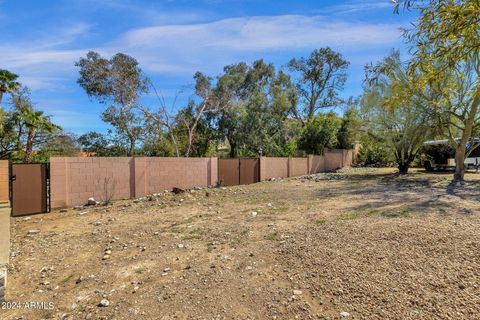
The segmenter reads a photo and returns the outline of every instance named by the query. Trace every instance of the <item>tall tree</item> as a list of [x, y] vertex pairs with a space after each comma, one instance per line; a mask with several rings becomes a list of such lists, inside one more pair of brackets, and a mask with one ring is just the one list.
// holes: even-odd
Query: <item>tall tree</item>
[[[456, 166], [454, 180], [463, 180], [465, 171], [464, 161], [468, 142], [475, 127], [475, 123], [479, 115], [480, 95], [480, 35], [478, 26], [480, 25], [480, 2], [476, 0], [430, 0], [426, 1], [410, 0], [399, 0], [396, 9], [397, 13], [401, 8], [412, 9], [419, 12], [419, 18], [413, 23], [413, 27], [405, 32], [406, 39], [410, 41], [414, 50], [414, 58], [412, 62], [412, 69], [419, 68], [424, 71], [427, 83], [437, 82], [452, 73], [462, 73], [467, 67], [474, 76], [474, 83], [468, 92], [468, 105], [461, 114], [455, 113], [459, 117], [460, 129], [460, 138], [455, 141], [456, 148], [455, 157]], [[441, 96], [435, 101], [438, 106], [450, 99], [451, 92], [447, 92], [447, 98]]]
[[[180, 157], [180, 149], [178, 139], [175, 132], [176, 122], [176, 117], [171, 114], [176, 109], [176, 105], [178, 94], [175, 97], [171, 106], [171, 110], [168, 110], [166, 102], [163, 96], [160, 95], [153, 84], [151, 85], [159, 104], [156, 110], [153, 111], [144, 106], [140, 108], [144, 115], [148, 134], [147, 133], [148, 146], [150, 149], [154, 148], [157, 144], [156, 140], [161, 143], [162, 149], [167, 145], [162, 141], [165, 134], [166, 134], [170, 140], [171, 145], [174, 150], [175, 156]], [[165, 154], [165, 150], [157, 150], [163, 155], [168, 154], [168, 150]], [[156, 154], [156, 151], [152, 150], [151, 149], [150, 154]]]
[[0, 70], [0, 107], [2, 103], [3, 94], [11, 92], [10, 93], [17, 91], [20, 87], [20, 83], [16, 81], [18, 77], [18, 75], [12, 73], [7, 70], [1, 69]]
[[367, 84], [362, 101], [362, 113], [368, 115], [371, 126], [370, 135], [376, 135], [376, 140], [384, 143], [393, 155], [401, 174], [407, 173], [411, 164], [419, 154], [424, 142], [434, 134], [434, 123], [428, 97], [433, 92], [427, 87], [420, 91], [412, 90], [412, 83], [418, 82], [421, 76], [417, 73], [409, 73], [405, 64], [401, 62], [399, 51], [393, 51], [391, 55], [375, 66], [367, 67]]
[[357, 109], [353, 107], [348, 108], [342, 118], [342, 122], [337, 134], [338, 145], [337, 147], [341, 149], [349, 149], [353, 148], [355, 143], [359, 140], [363, 128], [363, 124], [361, 118], [359, 117]]
[[42, 143], [47, 139], [49, 135], [56, 132], [60, 127], [52, 123], [49, 117], [42, 112], [35, 109], [26, 90], [22, 90], [20, 93], [13, 96], [12, 100], [14, 108], [11, 114], [12, 120], [11, 124], [14, 135], [16, 138], [15, 145], [16, 143], [15, 151], [19, 151], [23, 144], [24, 149], [23, 162], [27, 163], [31, 162], [34, 146]]
[[288, 113], [296, 103], [296, 92], [288, 75], [281, 71], [277, 72], [272, 64], [268, 64], [261, 60], [257, 60], [251, 65], [242, 62], [237, 64], [224, 67], [224, 73], [218, 77], [216, 91], [217, 95], [222, 97], [225, 102], [230, 107], [221, 111], [216, 119], [216, 124], [221, 137], [227, 139], [230, 145], [230, 157], [245, 156], [254, 156], [259, 154], [272, 155], [284, 155], [288, 136], [286, 130], [285, 123]]
[[221, 110], [228, 107], [227, 105], [222, 103], [222, 102], [215, 94], [212, 84], [213, 79], [200, 72], [196, 72], [194, 76], [195, 84], [195, 93], [198, 98], [199, 96], [200, 101], [191, 106], [191, 108], [189, 112], [178, 115], [177, 120], [184, 124], [184, 126], [187, 132], [187, 145], [184, 156], [189, 157], [192, 151], [196, 136], [198, 127], [201, 121], [204, 116], [211, 116], [217, 113]]
[[299, 149], [309, 154], [323, 155], [325, 148], [333, 148], [337, 146], [337, 137], [338, 131], [341, 125], [341, 120], [333, 111], [326, 114], [319, 114], [309, 121], [300, 133], [298, 144]]
[[339, 97], [339, 93], [344, 87], [347, 77], [347, 69], [350, 63], [344, 59], [342, 55], [328, 47], [314, 50], [308, 58], [292, 59], [288, 64], [288, 69], [296, 75], [296, 84], [300, 99], [300, 103], [297, 107], [292, 109], [293, 116], [301, 121], [305, 124], [321, 109], [338, 106], [342, 101]]
[[141, 94], [148, 92], [148, 80], [144, 75], [137, 62], [133, 57], [120, 53], [115, 54], [112, 58], [108, 59], [101, 57], [98, 53], [90, 51], [85, 58], [82, 57], [75, 65], [80, 68], [80, 77], [77, 81], [89, 96], [95, 98], [100, 102], [106, 104], [110, 104], [102, 115], [102, 119], [113, 126], [119, 139], [125, 139], [127, 142], [127, 156], [133, 155], [136, 144], [142, 133], [142, 125], [140, 117], [136, 113], [134, 107], [138, 102]]

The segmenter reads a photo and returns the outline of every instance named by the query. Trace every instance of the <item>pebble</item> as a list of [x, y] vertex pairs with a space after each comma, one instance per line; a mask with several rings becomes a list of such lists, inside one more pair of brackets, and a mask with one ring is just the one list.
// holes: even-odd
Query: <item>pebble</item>
[[350, 316], [350, 313], [345, 311], [341, 311], [343, 312], [340, 312], [340, 316], [345, 318]]
[[101, 307], [107, 307], [111, 304], [110, 303], [107, 299], [102, 299], [99, 304], [98, 306]]
[[253, 211], [252, 214], [253, 217], [256, 217], [258, 213], [255, 211]]
[[110, 259], [110, 255], [107, 255], [107, 254], [103, 256], [102, 260], [106, 260]]
[[40, 230], [32, 229], [33, 230], [29, 230], [28, 233], [30, 235], [36, 234], [40, 233]]
[[293, 290], [293, 294], [296, 295], [302, 295], [302, 291], [300, 290]]

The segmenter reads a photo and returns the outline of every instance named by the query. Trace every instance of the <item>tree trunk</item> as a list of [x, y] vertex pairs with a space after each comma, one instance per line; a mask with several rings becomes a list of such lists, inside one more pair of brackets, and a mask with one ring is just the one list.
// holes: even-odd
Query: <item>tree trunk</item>
[[402, 163], [398, 164], [399, 173], [402, 174], [407, 174], [409, 169], [410, 165], [409, 163]]
[[460, 142], [457, 145], [455, 155], [455, 162], [456, 166], [455, 169], [454, 180], [459, 181], [463, 181], [465, 172], [465, 163], [464, 165], [466, 150], [466, 145], [471, 136], [473, 128], [477, 115], [478, 108], [480, 103], [480, 87], [478, 87], [474, 100], [472, 103], [471, 109], [468, 117], [466, 120], [465, 125]]
[[133, 156], [135, 147], [135, 140], [130, 139], [132, 140], [130, 140], [130, 145], [128, 150], [127, 152], [127, 156], [129, 157]]
[[229, 156], [231, 158], [235, 158], [237, 155], [237, 146], [235, 142], [230, 142], [229, 140], [230, 145], [230, 149]]
[[33, 143], [35, 132], [34, 130], [29, 130], [27, 138], [27, 140], [24, 158], [24, 163], [30, 163], [31, 161], [31, 157], [33, 149]]
[[0, 107], [2, 103], [3, 94], [5, 92], [1, 89], [0, 90]]

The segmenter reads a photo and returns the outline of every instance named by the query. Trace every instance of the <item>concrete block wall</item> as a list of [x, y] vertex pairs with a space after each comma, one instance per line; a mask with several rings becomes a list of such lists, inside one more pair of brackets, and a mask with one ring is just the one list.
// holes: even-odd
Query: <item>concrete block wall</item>
[[62, 157], [52, 157], [50, 161], [51, 183], [51, 208], [58, 208], [85, 204], [90, 196], [100, 201], [125, 199], [139, 197], [177, 187], [182, 188], [204, 187], [217, 184], [217, 158], [153, 158], [111, 157], [107, 158], [95, 157], [88, 158], [72, 157], [68, 158]]
[[272, 157], [260, 157], [260, 181], [267, 180], [273, 178], [281, 178], [288, 177], [289, 164], [288, 163], [288, 158]]
[[291, 157], [293, 158], [288, 158], [289, 164], [289, 177], [301, 176], [304, 175], [308, 174], [309, 170], [309, 166], [308, 159], [306, 158], [295, 158]]
[[8, 160], [0, 160], [0, 202], [8, 202], [9, 200], [9, 164]]
[[[218, 181], [218, 158], [173, 158], [143, 157], [120, 157], [110, 158], [92, 157], [88, 158], [80, 157], [52, 157], [50, 161], [51, 183], [51, 208], [58, 208], [85, 204], [90, 196], [101, 201], [125, 199], [139, 197], [171, 189], [175, 187], [186, 189], [197, 187], [216, 186]], [[351, 164], [352, 152], [347, 150], [326, 150], [325, 156], [308, 156], [308, 158], [298, 158], [260, 157], [260, 181], [276, 178], [284, 178], [334, 170]], [[6, 166], [7, 170], [7, 200], [8, 198], [8, 162]]]
[[139, 197], [163, 191], [164, 190], [170, 190], [174, 187], [185, 189], [189, 189], [195, 187], [204, 187], [216, 185], [218, 179], [217, 158], [135, 158], [135, 173], [136, 181], [135, 186], [136, 192], [135, 196]]
[[343, 150], [339, 149], [327, 149], [329, 150], [325, 150], [324, 154], [325, 164], [325, 171], [328, 172], [333, 171], [339, 169], [343, 167], [343, 158], [344, 160]]
[[309, 155], [308, 158], [308, 165], [309, 171], [308, 169], [309, 174], [314, 174], [322, 172], [325, 172], [325, 157], [323, 156]]
[[89, 197], [93, 197], [99, 201], [126, 199], [134, 196], [134, 183], [132, 174], [133, 158], [126, 157], [102, 158], [63, 157], [59, 158], [50, 158], [51, 195], [51, 204], [52, 208], [57, 208], [69, 206], [82, 205], [86, 203]]
[[343, 154], [343, 156], [342, 167], [349, 166], [350, 166], [353, 164], [355, 156], [354, 155], [354, 150], [342, 150]]

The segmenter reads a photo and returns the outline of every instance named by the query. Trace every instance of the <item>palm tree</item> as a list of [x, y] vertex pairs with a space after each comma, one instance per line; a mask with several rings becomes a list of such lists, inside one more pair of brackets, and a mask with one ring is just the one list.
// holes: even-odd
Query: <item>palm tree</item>
[[13, 92], [17, 91], [20, 87], [20, 83], [15, 81], [18, 77], [17, 75], [12, 73], [7, 70], [0, 69], [0, 104], [1, 106], [3, 95], [4, 93], [9, 92]]
[[51, 122], [49, 117], [44, 115], [42, 111], [36, 111], [32, 108], [27, 108], [22, 111], [20, 116], [24, 121], [24, 125], [27, 131], [27, 137], [24, 158], [23, 162], [27, 163], [31, 162], [31, 156], [32, 154], [34, 141], [37, 134], [40, 131], [51, 133], [55, 132], [59, 127]]

